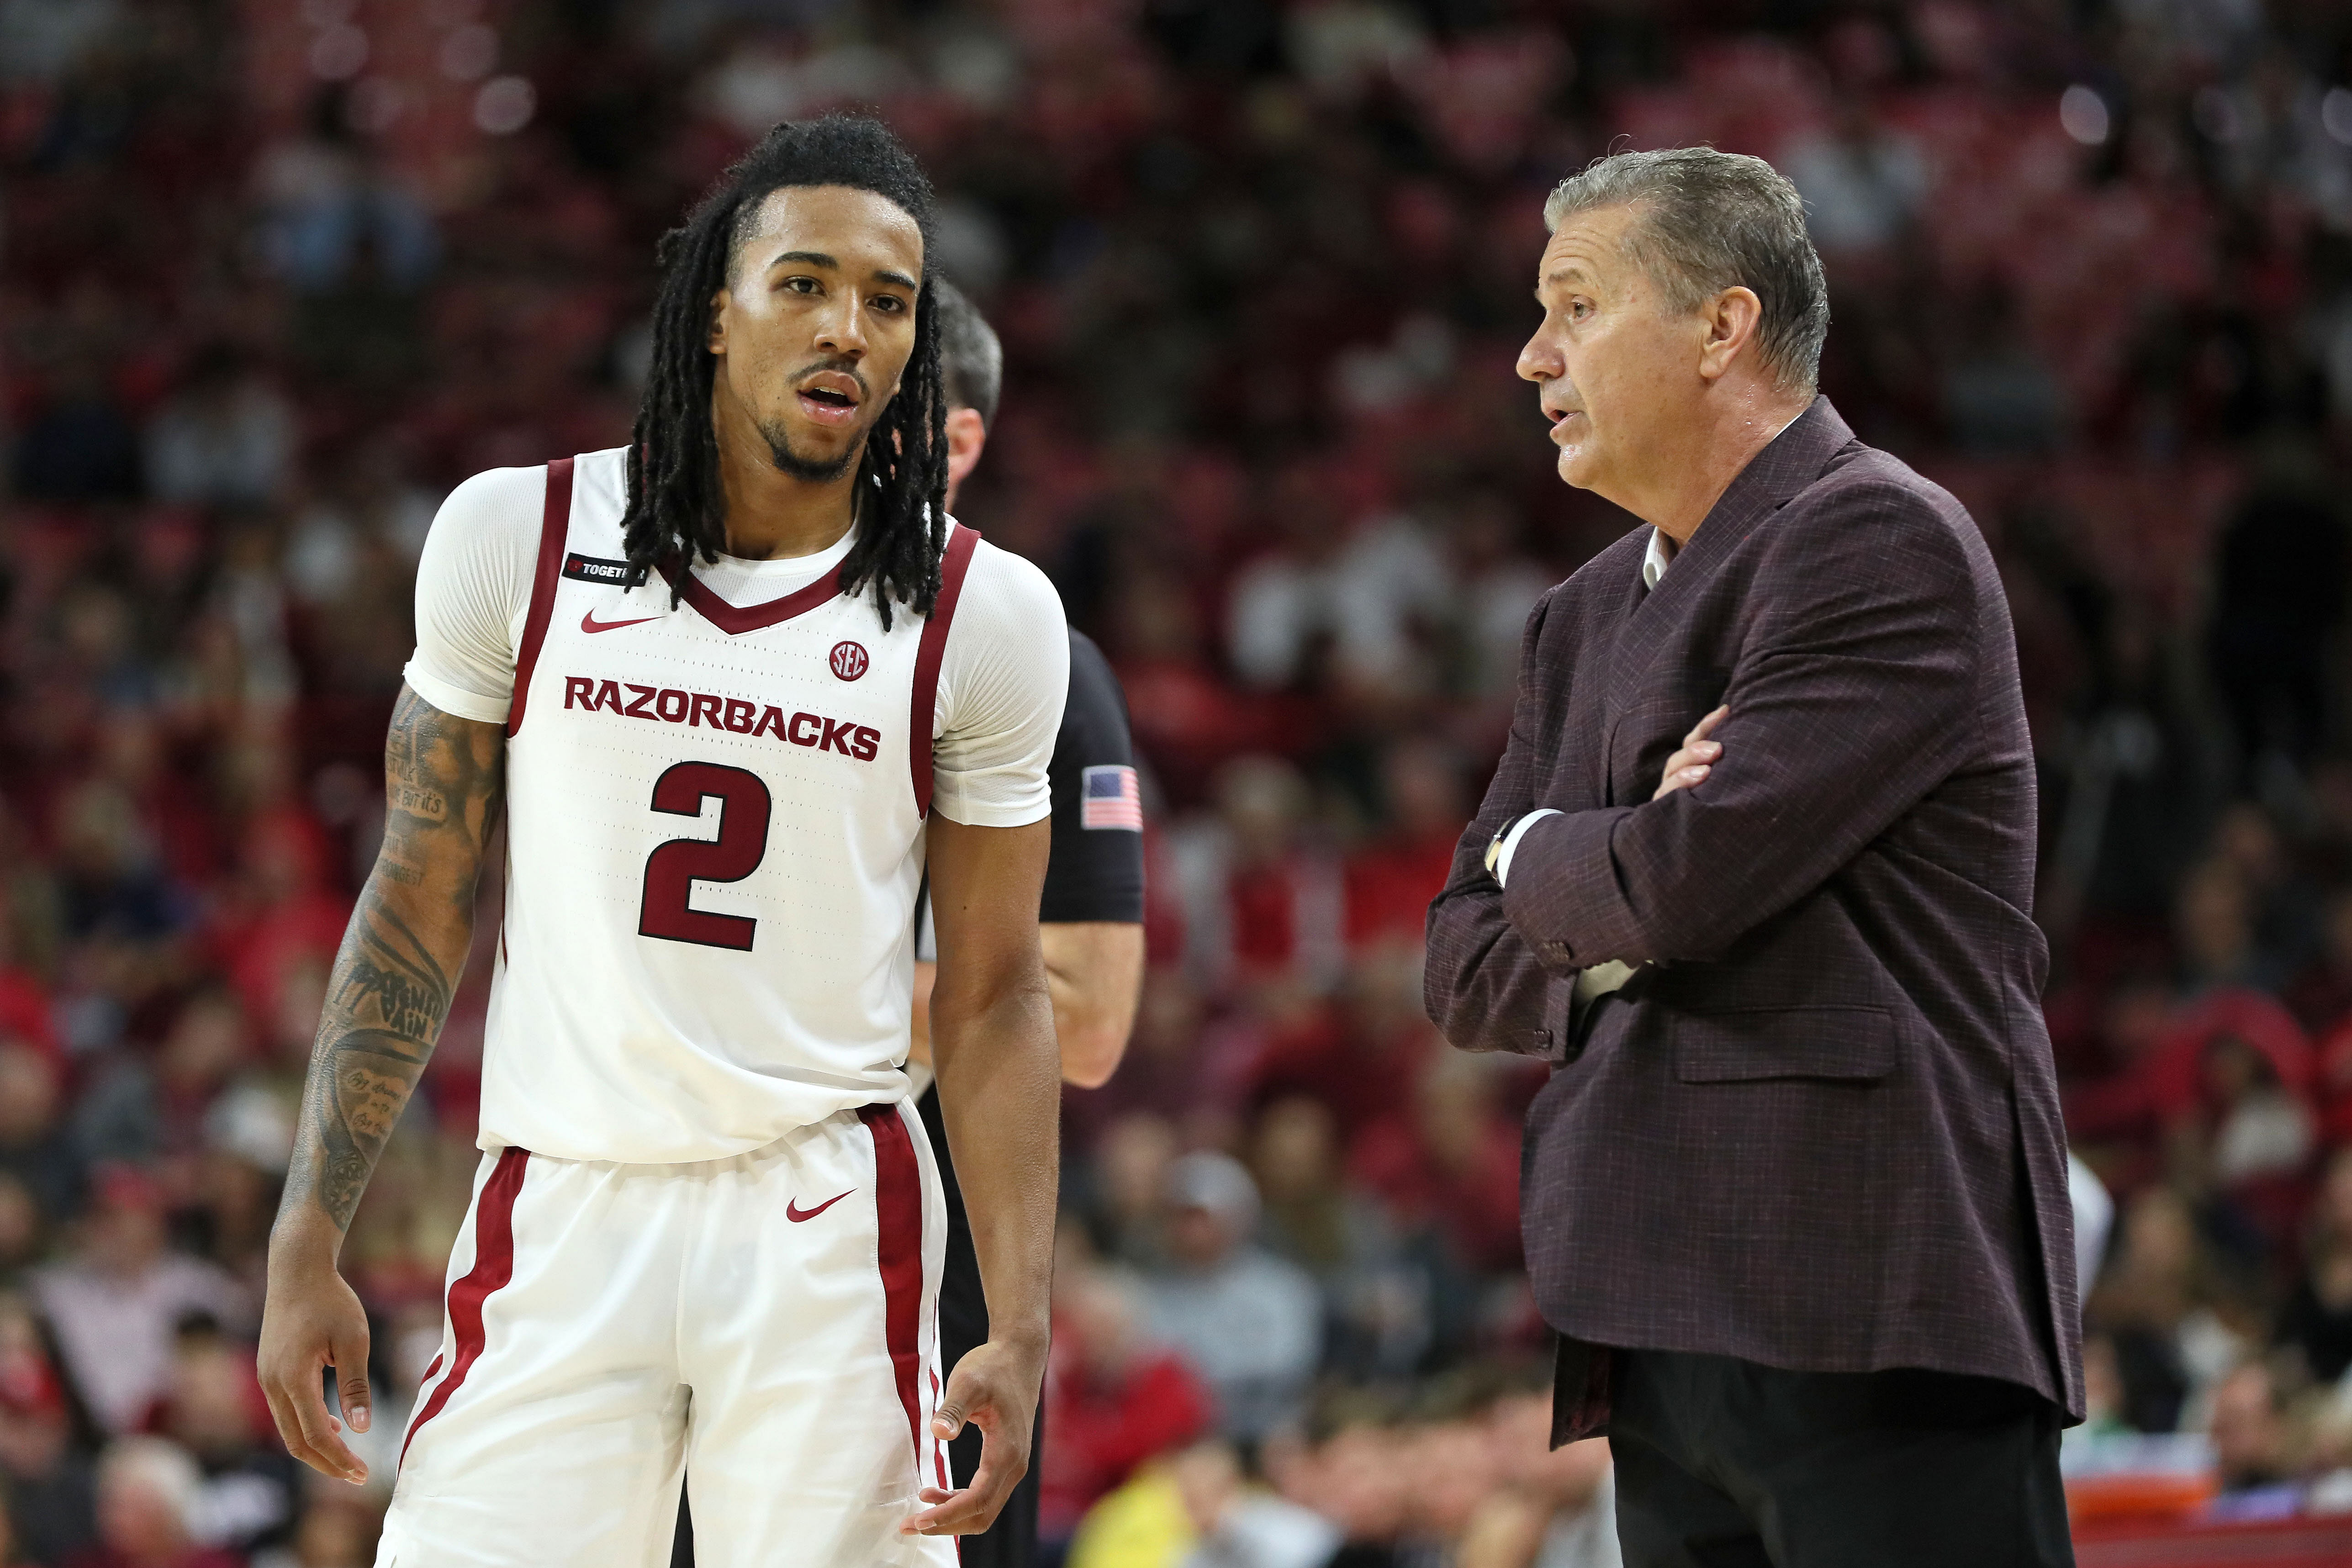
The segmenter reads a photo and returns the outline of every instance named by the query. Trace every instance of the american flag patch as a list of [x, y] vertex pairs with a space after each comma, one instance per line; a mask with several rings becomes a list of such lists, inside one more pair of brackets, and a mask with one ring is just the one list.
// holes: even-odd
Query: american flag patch
[[1089, 766], [1083, 770], [1081, 821], [1082, 829], [1142, 831], [1143, 820], [1138, 777], [1133, 767], [1120, 765]]

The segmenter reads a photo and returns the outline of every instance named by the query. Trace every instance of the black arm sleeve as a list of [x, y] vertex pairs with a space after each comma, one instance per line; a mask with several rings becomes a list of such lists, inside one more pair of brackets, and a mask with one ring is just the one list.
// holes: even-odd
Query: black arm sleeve
[[1041, 923], [1141, 922], [1143, 918], [1142, 833], [1136, 828], [1084, 825], [1087, 772], [1093, 768], [1132, 768], [1134, 756], [1124, 695], [1102, 652], [1087, 635], [1072, 629], [1068, 697], [1050, 767], [1052, 817], [1051, 855], [1041, 904]]

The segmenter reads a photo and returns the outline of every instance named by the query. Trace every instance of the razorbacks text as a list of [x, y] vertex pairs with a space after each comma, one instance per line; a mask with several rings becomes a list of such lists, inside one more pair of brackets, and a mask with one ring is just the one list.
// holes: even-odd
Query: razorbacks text
[[860, 761], [875, 760], [880, 737], [876, 729], [802, 711], [787, 715], [781, 707], [703, 693], [579, 676], [566, 676], [564, 707], [614, 713], [621, 716], [724, 730], [754, 737], [772, 733], [788, 744], [836, 752]]

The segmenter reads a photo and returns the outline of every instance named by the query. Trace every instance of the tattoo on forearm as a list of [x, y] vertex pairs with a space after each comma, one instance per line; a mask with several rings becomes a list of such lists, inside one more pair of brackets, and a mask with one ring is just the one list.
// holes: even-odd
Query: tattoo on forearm
[[384, 909], [376, 912], [385, 926], [366, 952], [355, 955], [342, 972], [333, 1003], [356, 1016], [362, 1008], [372, 1007], [386, 1031], [394, 1038], [428, 1039], [438, 1027], [450, 999], [448, 980], [428, 950], [406, 924]]
[[425, 1067], [448, 1010], [471, 935], [474, 893], [485, 847], [503, 806], [503, 737], [497, 727], [446, 716], [404, 688], [386, 747], [388, 814], [383, 845], [338, 956], [312, 1056], [286, 1204], [314, 1200], [340, 1230], [348, 1228], [375, 1165]]

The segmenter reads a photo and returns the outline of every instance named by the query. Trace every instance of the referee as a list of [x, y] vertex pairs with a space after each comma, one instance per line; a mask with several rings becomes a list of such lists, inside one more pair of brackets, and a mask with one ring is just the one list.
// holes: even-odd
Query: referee
[[[1050, 987], [1065, 1082], [1096, 1088], [1109, 1079], [1123, 1053], [1137, 1009], [1144, 957], [1141, 817], [1126, 705], [1108, 662], [1090, 638], [1071, 629], [1069, 691], [1051, 764], [1051, 855], [1040, 909], [1040, 940]], [[908, 1066], [940, 1168], [949, 1219], [938, 1312], [943, 1370], [988, 1339], [988, 1318], [978, 1263], [932, 1078], [929, 1016], [936, 948], [926, 882], [919, 904], [912, 1043]], [[949, 507], [980, 457], [1002, 389], [1002, 347], [995, 334], [965, 296], [942, 278], [934, 278], [945, 391], [950, 404]], [[1045, 1406], [1041, 1398], [1029, 1469], [988, 1532], [957, 1538], [962, 1568], [1033, 1568], [1036, 1553]], [[982, 1435], [969, 1423], [949, 1448], [954, 1487], [968, 1487], [979, 1464]], [[692, 1568], [691, 1528], [683, 1501], [675, 1568]]]

